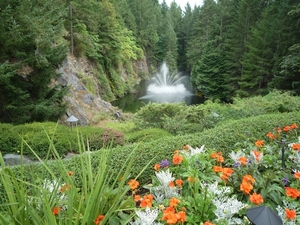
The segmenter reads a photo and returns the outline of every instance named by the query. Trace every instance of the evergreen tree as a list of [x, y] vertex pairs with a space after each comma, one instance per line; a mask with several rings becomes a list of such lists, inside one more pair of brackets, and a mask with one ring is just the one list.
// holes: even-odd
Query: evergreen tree
[[252, 30], [251, 34], [246, 45], [249, 51], [245, 53], [243, 61], [241, 63], [244, 69], [240, 82], [238, 82], [239, 86], [239, 90], [236, 91], [237, 94], [241, 96], [248, 96], [260, 94], [263, 94], [267, 92], [267, 84], [271, 81], [272, 77], [272, 70], [274, 63], [273, 57], [274, 57], [275, 46], [275, 42], [273, 38], [275, 33], [272, 27], [272, 13], [270, 13], [270, 7], [266, 7], [263, 14], [262, 18]]
[[[46, 1], [28, 0], [22, 1], [10, 1], [0, 2], [0, 13], [6, 28], [0, 28], [2, 30], [0, 47], [2, 51], [0, 55], [0, 62], [9, 62], [2, 65], [1, 74], [2, 95], [1, 104], [1, 121], [16, 123], [22, 123], [34, 121], [41, 121], [48, 120], [55, 121], [65, 112], [66, 106], [63, 102], [63, 98], [66, 93], [66, 89], [62, 89], [58, 87], [51, 85], [52, 80], [59, 76], [56, 71], [66, 56], [67, 50], [65, 43], [61, 38], [66, 10], [61, 8], [62, 2], [59, 0], [55, 0], [51, 2]], [[13, 101], [7, 101], [13, 98], [18, 98]]]
[[172, 17], [170, 9], [166, 4], [167, 3], [162, 3], [161, 8], [161, 14], [157, 16], [159, 17], [160, 16], [158, 27], [158, 33], [159, 39], [156, 47], [156, 51], [155, 55], [158, 62], [160, 64], [164, 61], [166, 62], [169, 67], [170, 71], [174, 71], [177, 70], [177, 60], [178, 56], [177, 47], [177, 39], [176, 34], [173, 27], [174, 26], [174, 22], [172, 21]]
[[231, 96], [235, 96], [235, 91], [239, 89], [239, 84], [241, 77], [244, 72], [244, 67], [242, 63], [246, 54], [248, 50], [246, 43], [248, 42], [251, 32], [256, 23], [261, 17], [264, 7], [265, 0], [236, 0], [231, 2], [229, 6], [229, 10], [233, 20], [231, 25], [227, 32], [227, 36], [225, 41], [226, 49], [226, 60], [228, 71], [226, 75], [226, 83], [225, 85]]
[[158, 26], [159, 22], [156, 17], [160, 14], [160, 10], [159, 6], [156, 1], [152, 0], [127, 0], [128, 3], [132, 11], [132, 13], [135, 17], [137, 28], [137, 32], [135, 35], [137, 38], [137, 42], [143, 49], [149, 65], [156, 65], [157, 61], [155, 57], [156, 45], [159, 40], [158, 33]]
[[193, 13], [189, 3], [185, 6], [185, 11], [179, 27], [177, 31], [176, 30], [178, 41], [178, 69], [183, 71], [187, 71], [189, 72], [187, 64], [187, 47], [189, 42], [190, 42], [193, 24]]
[[[275, 27], [276, 32], [273, 37], [275, 41], [275, 49], [273, 58], [274, 62], [272, 70], [272, 74], [274, 74], [272, 81], [268, 85], [268, 87], [273, 88], [287, 90], [287, 89], [292, 90], [297, 93], [299, 93], [298, 80], [299, 79], [297, 75], [296, 68], [299, 66], [298, 59], [299, 50], [297, 45], [299, 44], [300, 32], [300, 23], [299, 2], [295, 0], [288, 0], [283, 2], [278, 0], [273, 2], [272, 7], [275, 16], [273, 19], [273, 23]], [[294, 67], [289, 69], [287, 67], [288, 65]]]
[[224, 67], [224, 63], [223, 58], [221, 52], [216, 50], [214, 43], [206, 43], [206, 46], [204, 46], [203, 53], [193, 68], [191, 75], [191, 81], [195, 89], [203, 94], [206, 98], [226, 100], [226, 96], [224, 96], [223, 92], [224, 76], [223, 78], [224, 70], [223, 72]]
[[188, 43], [187, 51], [188, 63], [191, 66], [196, 64], [196, 63], [203, 53], [204, 47], [209, 41], [213, 40], [218, 33], [217, 27], [218, 25], [217, 21], [218, 19], [216, 12], [217, 8], [217, 3], [213, 0], [205, 0], [203, 5], [198, 13], [196, 12], [200, 9], [194, 8], [194, 15], [195, 21], [192, 25], [192, 34], [191, 38]]

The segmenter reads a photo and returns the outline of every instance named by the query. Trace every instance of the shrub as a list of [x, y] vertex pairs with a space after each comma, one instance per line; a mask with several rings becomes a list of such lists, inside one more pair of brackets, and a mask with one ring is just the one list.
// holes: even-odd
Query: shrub
[[187, 106], [182, 103], [165, 103], [161, 104], [157, 103], [150, 103], [140, 109], [135, 115], [134, 119], [137, 129], [154, 128], [162, 128], [175, 135], [180, 134], [186, 134], [190, 125], [193, 124], [193, 125], [198, 124], [197, 129], [202, 130], [203, 128], [201, 122], [203, 119], [203, 113], [199, 105]]
[[[147, 162], [155, 157], [161, 159], [167, 159], [170, 161], [174, 150], [183, 148], [181, 146], [188, 145], [198, 147], [204, 145], [208, 148], [223, 152], [225, 158], [232, 150], [244, 148], [246, 144], [245, 140], [250, 141], [254, 141], [258, 139], [262, 139], [266, 137], [266, 130], [271, 130], [275, 127], [280, 126], [284, 126], [288, 124], [296, 123], [300, 124], [300, 112], [293, 112], [289, 113], [281, 113], [251, 117], [222, 124], [212, 129], [197, 133], [185, 135], [181, 135], [174, 137], [167, 137], [149, 142], [135, 143], [131, 145], [121, 146], [113, 149], [114, 152], [113, 159], [115, 167], [122, 163], [122, 159], [133, 149], [137, 147], [138, 148], [138, 152], [134, 167], [136, 172], [132, 172], [134, 174], [144, 167]], [[151, 167], [146, 169], [144, 173], [140, 178], [141, 182], [144, 183], [150, 182], [151, 173], [153, 172], [153, 168]]]
[[[171, 161], [174, 150], [183, 148], [181, 146], [188, 145], [198, 147], [205, 145], [206, 148], [214, 149], [217, 151], [221, 151], [225, 158], [233, 150], [244, 148], [246, 144], [245, 140], [254, 142], [258, 139], [264, 139], [266, 136], [266, 130], [271, 130], [275, 127], [295, 123], [300, 124], [300, 112], [292, 112], [290, 113], [280, 113], [247, 118], [222, 124], [212, 129], [197, 133], [187, 135], [169, 136], [148, 142], [143, 141], [123, 146], [118, 146], [112, 149], [112, 154], [109, 162], [112, 173], [117, 173], [124, 163], [124, 159], [131, 153], [132, 149], [137, 149], [137, 154], [135, 155], [132, 176], [136, 175], [146, 166], [148, 162], [154, 159], [155, 160], [167, 159]], [[150, 182], [153, 171], [153, 165], [148, 167], [139, 179], [141, 183], [146, 184]], [[92, 159], [91, 163], [93, 168], [98, 168], [99, 162], [98, 152], [92, 153]], [[78, 166], [78, 162], [76, 158], [74, 159], [65, 161], [67, 167], [76, 169]], [[57, 167], [56, 162], [50, 163], [53, 168]]]
[[171, 136], [171, 134], [166, 131], [162, 129], [156, 128], [147, 128], [149, 129], [145, 129], [133, 132], [127, 135], [127, 138], [126, 138], [129, 143], [140, 142], [147, 142]]
[[[0, 124], [1, 135], [0, 140], [1, 151], [3, 155], [11, 153], [19, 154], [22, 150], [24, 155], [28, 156], [30, 158], [35, 159], [35, 157], [30, 150], [28, 146], [29, 146], [35, 150], [39, 157], [46, 159], [49, 147], [49, 137], [55, 146], [57, 151], [62, 158], [69, 152], [78, 153], [77, 134], [75, 127], [71, 131], [69, 127], [51, 122], [46, 122], [44, 123], [36, 123], [13, 126], [8, 124]], [[123, 133], [112, 129], [105, 129], [97, 127], [77, 127], [79, 132], [81, 133], [85, 140], [89, 140], [90, 150], [94, 151], [99, 149], [108, 144], [112, 146], [123, 145], [125, 142], [125, 138]], [[22, 140], [26, 141], [28, 145], [22, 146]], [[55, 156], [51, 155], [47, 157], [52, 158]]]

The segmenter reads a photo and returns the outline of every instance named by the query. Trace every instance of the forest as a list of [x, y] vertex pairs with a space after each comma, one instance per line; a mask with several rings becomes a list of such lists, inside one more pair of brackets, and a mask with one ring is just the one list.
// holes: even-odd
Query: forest
[[[147, 74], [134, 72], [135, 63], [140, 60], [146, 60], [150, 76], [165, 60], [172, 71], [185, 71], [189, 73], [191, 82], [195, 92], [204, 96], [208, 99], [229, 102], [236, 96], [247, 97], [267, 94], [272, 90], [287, 91], [293, 95], [300, 95], [300, 0], [204, 0], [202, 7], [192, 8], [188, 3], [183, 10], [174, 1], [169, 7], [164, 1], [161, 5], [155, 0], [1, 0], [0, 7], [0, 122], [19, 124], [36, 121], [56, 121], [65, 111], [67, 107], [64, 97], [68, 92], [68, 88], [54, 85], [53, 81], [59, 77], [57, 70], [69, 54], [75, 57], [86, 57], [92, 64], [101, 89], [101, 98], [108, 101], [123, 97], [127, 93], [134, 90], [136, 82], [147, 78]], [[125, 70], [128, 76], [125, 81], [121, 76], [121, 70]]]

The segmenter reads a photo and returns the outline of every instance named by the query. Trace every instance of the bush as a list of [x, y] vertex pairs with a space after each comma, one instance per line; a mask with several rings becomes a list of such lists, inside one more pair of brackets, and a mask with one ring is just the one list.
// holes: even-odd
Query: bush
[[145, 129], [138, 131], [133, 132], [127, 135], [127, 140], [129, 143], [140, 142], [147, 142], [171, 136], [171, 134], [166, 131], [162, 129], [156, 128], [147, 128], [149, 129]]
[[[233, 104], [224, 104], [212, 102], [211, 100], [206, 101], [201, 107], [204, 113], [204, 126], [208, 128], [212, 127], [219, 122], [223, 121], [234, 120], [255, 116], [266, 114], [284, 112], [291, 112], [300, 110], [300, 98], [295, 96], [291, 96], [289, 93], [285, 92], [274, 91], [265, 96], [259, 96], [247, 98], [241, 98], [237, 97], [233, 99]], [[219, 115], [217, 118], [211, 116], [215, 114]]]
[[[294, 112], [290, 113], [280, 113], [247, 118], [235, 121], [231, 121], [227, 123], [206, 131], [193, 134], [176, 136], [166, 136], [162, 138], [148, 142], [141, 141], [138, 143], [129, 144], [125, 146], [118, 146], [111, 149], [112, 153], [109, 162], [110, 173], [118, 174], [124, 163], [124, 159], [131, 153], [134, 148], [137, 152], [134, 156], [133, 170], [130, 176], [134, 177], [139, 174], [150, 161], [156, 162], [159, 160], [166, 159], [172, 162], [172, 158], [174, 150], [180, 149], [187, 144], [196, 148], [203, 145], [207, 148], [222, 152], [225, 158], [232, 150], [242, 149], [246, 140], [250, 141], [252, 143], [258, 139], [266, 139], [266, 132], [271, 131], [274, 127], [283, 126], [295, 123], [299, 125], [300, 123], [300, 112]], [[74, 172], [80, 170], [80, 157], [73, 157], [72, 159], [64, 160], [65, 167]], [[139, 179], [139, 183], [146, 184], [151, 182], [151, 177], [153, 174], [154, 163], [149, 165]], [[96, 171], [99, 166], [100, 155], [102, 150], [91, 153], [91, 166]], [[38, 165], [33, 164], [26, 166], [28, 171], [36, 171], [35, 175], [41, 173]], [[58, 162], [48, 162], [50, 168], [53, 168], [53, 172], [59, 166]], [[14, 168], [15, 173], [18, 173], [18, 167]], [[28, 177], [29, 181], [33, 179]], [[82, 184], [78, 183], [79, 187]], [[76, 182], [80, 182], [78, 179]]]
[[181, 103], [165, 103], [161, 104], [157, 103], [150, 103], [140, 109], [135, 115], [135, 122], [137, 129], [154, 128], [161, 128], [166, 130], [170, 133], [175, 135], [180, 134], [186, 134], [190, 125], [193, 124], [193, 125], [198, 124], [197, 129], [202, 130], [203, 128], [201, 122], [203, 119], [203, 113], [199, 105], [186, 106], [185, 104]]
[[[50, 140], [51, 139], [57, 151], [62, 158], [69, 152], [78, 153], [77, 134], [75, 127], [71, 132], [69, 127], [51, 122], [47, 122], [43, 123], [34, 123], [14, 126], [7, 124], [0, 124], [1, 135], [0, 140], [1, 151], [3, 155], [13, 153], [20, 154], [22, 148], [22, 153], [30, 158], [35, 159], [35, 158], [28, 146], [34, 149], [40, 158], [45, 159], [47, 156]], [[114, 147], [118, 145], [123, 145], [125, 142], [125, 138], [123, 133], [112, 129], [105, 129], [97, 127], [77, 127], [79, 132], [81, 133], [84, 139], [89, 141], [90, 150], [94, 151], [99, 149], [106, 145]], [[22, 139], [29, 145], [22, 146]], [[49, 158], [53, 158], [54, 156], [50, 154]]]
[[[222, 124], [212, 129], [193, 134], [176, 136], [177, 137], [167, 137], [149, 142], [134, 143], [134, 144], [115, 148], [113, 149], [114, 153], [112, 160], [115, 169], [117, 170], [116, 166], [122, 165], [122, 159], [132, 150], [130, 149], [138, 148], [138, 152], [134, 167], [135, 171], [133, 175], [139, 171], [151, 160], [155, 157], [160, 160], [163, 159], [167, 159], [171, 161], [174, 150], [183, 148], [181, 146], [188, 145], [198, 147], [204, 145], [208, 148], [223, 152], [225, 157], [233, 150], [243, 148], [244, 146], [244, 141], [248, 140], [253, 142], [259, 139], [264, 139], [266, 136], [266, 132], [275, 128], [273, 127], [283, 126], [294, 123], [300, 124], [300, 112], [294, 112], [290, 113], [280, 113], [247, 118]], [[151, 176], [153, 172], [153, 168], [149, 167], [143, 174], [140, 179], [142, 183], [150, 182]]]

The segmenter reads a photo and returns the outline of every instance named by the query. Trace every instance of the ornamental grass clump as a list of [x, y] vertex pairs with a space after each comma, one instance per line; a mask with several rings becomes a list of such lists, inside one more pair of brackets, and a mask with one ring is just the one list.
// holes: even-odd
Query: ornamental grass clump
[[[141, 224], [141, 214], [147, 216], [147, 212], [152, 215], [151, 219], [152, 223], [144, 224], [220, 224], [224, 225], [237, 224], [250, 224], [246, 216], [247, 209], [257, 206], [265, 205], [269, 207], [279, 215], [284, 223], [290, 225], [299, 223], [297, 216], [300, 211], [300, 205], [299, 201], [300, 195], [300, 170], [299, 166], [300, 158], [300, 138], [297, 131], [298, 127], [295, 123], [281, 128], [277, 126], [273, 132], [268, 132], [265, 137], [243, 145], [247, 147], [230, 152], [229, 157], [224, 157], [222, 151], [216, 151], [215, 149], [193, 148], [189, 145], [183, 146], [182, 150], [175, 151], [171, 162], [165, 159], [154, 165], [154, 175], [152, 179], [152, 183], [144, 186], [149, 192], [137, 197], [138, 189], [133, 195], [138, 207], [138, 212], [131, 224]], [[140, 201], [148, 195], [152, 196], [151, 204], [144, 206]]]
[[[77, 225], [86, 224], [93, 225], [108, 224], [112, 225], [116, 224], [126, 224], [131, 220], [135, 207], [135, 201], [128, 194], [131, 188], [128, 182], [130, 179], [136, 180], [138, 176], [132, 178], [131, 173], [135, 150], [124, 159], [124, 163], [117, 174], [111, 172], [110, 164], [110, 160], [112, 152], [110, 149], [101, 149], [98, 165], [96, 169], [92, 168], [92, 154], [95, 153], [89, 151], [89, 146], [85, 144], [79, 133], [78, 136], [78, 148], [81, 155], [73, 161], [78, 163], [72, 167], [65, 166], [70, 165], [60, 158], [49, 135], [49, 153], [56, 156], [55, 168], [51, 167], [52, 162], [41, 160], [34, 150], [28, 144], [27, 146], [40, 162], [32, 165], [21, 164], [18, 169], [6, 166], [0, 152], [1, 171], [0, 172], [0, 182], [4, 190], [4, 197], [7, 201], [0, 205], [0, 224], [15, 225], [19, 224], [26, 225], [56, 224], [65, 225]], [[34, 166], [38, 167], [40, 171], [31, 170]], [[28, 143], [22, 142], [25, 146]], [[27, 177], [31, 178], [30, 182]]]

